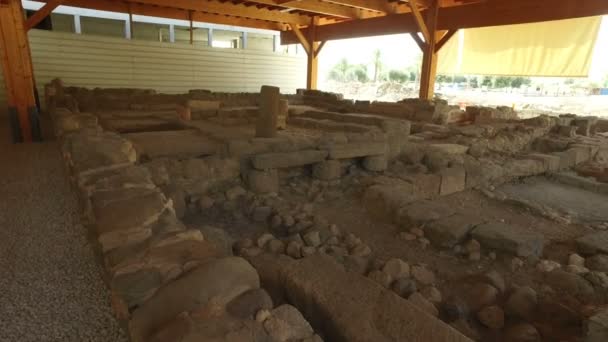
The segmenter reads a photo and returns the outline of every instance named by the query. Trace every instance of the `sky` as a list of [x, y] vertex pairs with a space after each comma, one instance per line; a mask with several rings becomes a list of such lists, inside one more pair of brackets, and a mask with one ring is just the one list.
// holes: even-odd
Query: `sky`
[[[382, 51], [382, 59], [387, 69], [403, 69], [409, 65], [417, 58], [421, 55], [420, 49], [409, 34], [401, 34], [397, 35], [391, 35], [330, 41], [325, 44], [319, 56], [319, 74], [321, 78], [328, 73], [332, 66], [339, 62], [343, 58], [347, 58], [350, 64], [369, 63], [372, 59], [372, 54], [374, 50], [379, 49]], [[593, 80], [598, 80], [603, 78], [608, 72], [608, 16], [604, 16], [602, 22], [595, 49], [591, 68], [589, 78]]]

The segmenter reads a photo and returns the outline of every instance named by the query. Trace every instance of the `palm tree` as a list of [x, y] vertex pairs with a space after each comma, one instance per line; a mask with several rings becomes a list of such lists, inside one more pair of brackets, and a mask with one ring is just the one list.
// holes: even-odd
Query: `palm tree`
[[378, 78], [382, 68], [382, 61], [381, 50], [377, 49], [373, 51], [372, 61], [374, 68], [374, 72], [373, 81], [376, 82], [378, 81]]

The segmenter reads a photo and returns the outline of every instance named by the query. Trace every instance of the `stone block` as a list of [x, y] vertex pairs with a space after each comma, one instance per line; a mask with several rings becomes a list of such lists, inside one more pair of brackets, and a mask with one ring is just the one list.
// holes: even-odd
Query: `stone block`
[[247, 183], [251, 191], [259, 194], [270, 193], [278, 193], [279, 187], [279, 180], [278, 171], [275, 169], [262, 170], [264, 171], [256, 170], [249, 170], [246, 175], [247, 179]]
[[578, 129], [576, 126], [564, 125], [560, 125], [556, 127], [556, 131], [559, 135], [571, 138], [576, 136], [576, 133]]
[[498, 222], [491, 222], [482, 224], [474, 228], [471, 235], [485, 247], [500, 250], [523, 257], [534, 256], [541, 257], [545, 242], [543, 235], [520, 227]]
[[[277, 302], [282, 302], [288, 297], [290, 303], [303, 310], [303, 315], [309, 319], [312, 326], [321, 328], [327, 341], [348, 341], [352, 342], [375, 341], [439, 341], [462, 342], [470, 340], [446, 324], [422, 311], [410, 302], [391, 291], [380, 286], [371, 279], [363, 277], [353, 272], [345, 272], [342, 266], [329, 256], [317, 254], [303, 259], [279, 258], [267, 255], [261, 255], [250, 260], [259, 271], [263, 284], [269, 284], [271, 288], [283, 289], [277, 296], [282, 294], [284, 298], [273, 298]], [[407, 321], [407, 330], [402, 326]]]
[[341, 163], [337, 160], [327, 160], [314, 164], [312, 170], [313, 177], [322, 180], [334, 180], [340, 178], [342, 174], [342, 168]]
[[608, 341], [608, 309], [604, 309], [588, 319], [585, 325], [585, 342], [601, 342]]
[[388, 149], [386, 143], [370, 142], [352, 143], [338, 145], [334, 145], [329, 147], [329, 159], [348, 159], [369, 156], [373, 156], [382, 155], [386, 154]]
[[187, 105], [191, 110], [192, 112], [197, 111], [204, 111], [219, 110], [221, 106], [221, 102], [219, 101], [203, 100], [197, 100], [193, 99], [187, 101]]
[[453, 215], [456, 212], [454, 208], [445, 204], [432, 201], [419, 201], [402, 207], [397, 210], [395, 220], [397, 224], [404, 228], [411, 228], [416, 226], [428, 224], [430, 222]]
[[559, 169], [562, 170], [569, 169], [575, 166], [576, 164], [577, 154], [576, 156], [576, 151], [572, 149], [569, 149], [569, 150], [551, 153], [551, 154], [560, 158], [560, 164]]
[[398, 209], [414, 200], [413, 195], [413, 190], [410, 184], [405, 183], [401, 185], [374, 185], [369, 187], [365, 192], [363, 198], [363, 205], [370, 213], [380, 219], [391, 222]]
[[259, 109], [259, 114], [256, 123], [256, 137], [260, 137], [271, 138], [276, 136], [277, 126], [277, 118], [279, 114], [280, 89], [277, 87], [263, 85], [261, 89]]
[[419, 173], [421, 174], [408, 175], [407, 179], [413, 184], [414, 194], [415, 197], [421, 199], [428, 199], [438, 197], [441, 185], [441, 175], [437, 174], [427, 174]]
[[195, 309], [213, 300], [217, 303], [227, 303], [249, 290], [259, 288], [260, 282], [257, 272], [246, 260], [236, 257], [229, 257], [215, 260], [209, 260], [184, 276], [163, 287], [151, 298], [133, 312], [129, 327], [132, 341], [147, 341], [149, 336], [159, 327], [167, 323], [182, 312]]
[[577, 239], [576, 242], [578, 250], [581, 254], [585, 254], [587, 255], [599, 253], [608, 254], [608, 231], [603, 231], [585, 235]]
[[459, 213], [458, 213], [457, 214], [439, 219], [428, 224], [425, 229], [425, 237], [429, 239], [433, 244], [440, 247], [449, 248], [464, 241], [473, 228], [481, 222], [481, 218]]
[[439, 195], [443, 196], [462, 191], [465, 189], [466, 176], [466, 172], [464, 166], [456, 166], [452, 167], [446, 168], [440, 171], [441, 177], [441, 183]]
[[560, 168], [560, 157], [556, 155], [545, 154], [537, 153], [534, 153], [526, 155], [526, 158], [537, 160], [542, 162], [545, 169], [549, 172], [557, 172]]
[[326, 159], [328, 155], [328, 151], [316, 150], [303, 150], [305, 151], [300, 151], [281, 153], [271, 153], [259, 154], [252, 157], [252, 161], [253, 167], [259, 170], [283, 168], [302, 166], [320, 162]]
[[376, 156], [367, 156], [363, 158], [362, 163], [363, 168], [368, 171], [376, 172], [385, 171], [388, 167], [388, 157], [385, 155], [378, 155]]
[[461, 155], [466, 154], [469, 149], [469, 146], [462, 145], [456, 144], [432, 144], [428, 146], [429, 151], [430, 150], [434, 150], [450, 155]]

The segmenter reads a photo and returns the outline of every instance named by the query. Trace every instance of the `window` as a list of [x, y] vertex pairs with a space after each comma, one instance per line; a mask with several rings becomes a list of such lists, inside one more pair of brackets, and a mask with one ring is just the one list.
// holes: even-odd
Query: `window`
[[60, 32], [68, 32], [73, 33], [75, 32], [74, 23], [74, 16], [70, 15], [63, 14], [51, 13], [52, 30]]
[[132, 38], [138, 40], [153, 41], [160, 42], [164, 41], [169, 42], [169, 25], [158, 24], [137, 22], [133, 22], [133, 27]]
[[106, 36], [114, 37], [118, 37], [125, 38], [125, 30], [126, 22], [122, 20], [88, 17], [81, 16], [81, 29], [83, 34], [99, 35]]
[[270, 51], [274, 51], [274, 36], [270, 34], [248, 33], [247, 36], [247, 49], [253, 50]]
[[[209, 30], [205, 28], [201, 28], [193, 27], [193, 45], [201, 45], [208, 46], [208, 34]], [[181, 26], [174, 26], [175, 34], [175, 42], [177, 43], [190, 44], [190, 31], [189, 27]]]
[[212, 46], [218, 48], [232, 48], [239, 49], [242, 45], [242, 32], [236, 31], [217, 30], [213, 30], [213, 37]]

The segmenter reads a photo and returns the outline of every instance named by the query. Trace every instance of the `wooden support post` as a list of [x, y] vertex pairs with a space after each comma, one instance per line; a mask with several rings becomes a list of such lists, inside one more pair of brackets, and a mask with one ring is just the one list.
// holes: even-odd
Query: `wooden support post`
[[304, 35], [297, 25], [293, 24], [290, 25], [294, 33], [307, 53], [307, 74], [306, 89], [317, 89], [318, 65], [318, 56], [326, 41], [322, 41], [320, 42], [316, 41], [316, 29], [318, 22], [318, 18], [314, 17], [308, 29], [308, 36], [304, 36]]
[[423, 50], [423, 57], [421, 75], [419, 97], [422, 99], [431, 100], [434, 96], [434, 91], [437, 62], [437, 52], [435, 48], [437, 41], [443, 36], [443, 32], [437, 32], [437, 21], [439, 5], [438, 0], [432, 0], [431, 4], [427, 12], [427, 14], [425, 26], [429, 35]]
[[26, 29], [25, 15], [20, 0], [1, 0], [0, 5], [0, 56], [8, 97], [8, 108], [12, 129], [14, 142], [27, 142], [40, 139], [40, 131], [38, 113], [35, 100], [33, 71], [28, 39]]
[[190, 41], [190, 45], [193, 45], [194, 38], [193, 35], [193, 26], [192, 11], [190, 11], [188, 12], [189, 18], [189, 24]]
[[308, 31], [309, 34], [308, 39], [310, 49], [307, 54], [307, 74], [306, 89], [317, 89], [318, 63], [318, 59], [316, 55], [316, 51], [319, 43], [315, 41], [316, 35], [316, 29], [318, 21], [318, 17], [314, 17]]

